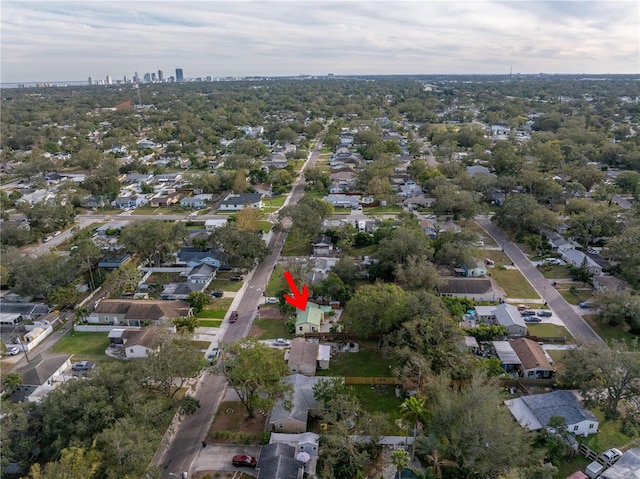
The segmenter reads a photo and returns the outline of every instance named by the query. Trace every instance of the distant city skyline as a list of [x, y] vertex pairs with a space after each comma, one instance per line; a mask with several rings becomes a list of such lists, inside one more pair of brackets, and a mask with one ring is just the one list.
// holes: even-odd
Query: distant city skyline
[[640, 3], [634, 0], [566, 1], [483, 0], [471, 1], [283, 1], [115, 1], [1, 1], [0, 78], [1, 83], [97, 80], [132, 78], [136, 70], [141, 75], [163, 71], [165, 82], [178, 69], [184, 70], [184, 80], [199, 77], [294, 76], [298, 75], [479, 74], [537, 73], [640, 74]]

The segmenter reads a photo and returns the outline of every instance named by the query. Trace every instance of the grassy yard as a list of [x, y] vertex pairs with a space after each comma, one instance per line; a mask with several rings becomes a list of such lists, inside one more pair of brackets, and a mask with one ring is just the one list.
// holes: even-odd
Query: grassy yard
[[506, 254], [501, 251], [497, 250], [484, 250], [482, 253], [485, 258], [488, 258], [494, 261], [496, 266], [499, 265], [511, 265], [511, 261]]
[[318, 371], [318, 375], [327, 376], [349, 376], [372, 377], [388, 377], [392, 376], [388, 363], [388, 360], [383, 357], [381, 351], [377, 349], [375, 342], [364, 341], [359, 343], [361, 348], [358, 353], [347, 352], [332, 356], [330, 363], [330, 368], [327, 370]]
[[389, 426], [385, 433], [388, 435], [404, 435], [404, 431], [399, 429], [396, 424], [396, 420], [401, 418], [400, 407], [404, 399], [395, 396], [395, 389], [393, 385], [380, 385], [376, 386], [368, 385], [351, 385], [362, 406], [367, 412], [378, 412], [388, 414], [390, 419]]
[[219, 328], [223, 322], [220, 320], [200, 319], [198, 322], [198, 326], [200, 327], [204, 327]]
[[566, 337], [568, 341], [572, 341], [573, 338], [567, 329], [563, 326], [550, 323], [527, 323], [527, 327], [530, 335], [538, 337]]
[[213, 290], [218, 289], [226, 291], [235, 292], [239, 291], [243, 285], [243, 281], [230, 281], [227, 279], [229, 275], [225, 275], [225, 278], [217, 278], [212, 281], [209, 286], [209, 290]]
[[284, 272], [284, 268], [278, 264], [271, 275], [266, 288], [266, 295], [271, 297], [275, 296], [278, 291], [283, 289], [287, 287], [283, 274]]
[[508, 298], [514, 298], [537, 299], [539, 296], [520, 272], [518, 269], [507, 269], [501, 270], [497, 268], [491, 269], [490, 274], [505, 291]]
[[561, 460], [557, 466], [558, 468], [558, 472], [555, 476], [556, 479], [564, 479], [572, 474], [577, 471], [584, 471], [585, 469], [592, 461], [583, 456], [579, 455], [575, 455], [570, 462], [566, 459]]
[[398, 214], [402, 212], [402, 207], [395, 205], [389, 205], [385, 206], [381, 206], [375, 207], [363, 208], [362, 212], [366, 215], [370, 215], [393, 214]]
[[546, 279], [570, 279], [571, 277], [566, 267], [558, 265], [542, 265], [537, 268], [543, 275]]
[[108, 333], [104, 332], [76, 332], [72, 330], [57, 342], [52, 349], [52, 353], [70, 354], [74, 354], [73, 361], [82, 360], [89, 360], [94, 362], [106, 360], [111, 360], [103, 353], [109, 344]]
[[282, 256], [307, 256], [311, 253], [310, 238], [298, 232], [293, 227], [289, 235], [288, 234], [282, 250]]
[[263, 200], [264, 206], [267, 211], [270, 209], [276, 209], [282, 207], [286, 199], [286, 195], [280, 195], [282, 196], [277, 196], [266, 198], [268, 199]]
[[493, 239], [479, 224], [474, 221], [468, 221], [463, 228], [466, 230], [470, 230], [480, 235], [486, 246], [495, 247], [499, 246]]
[[610, 344], [611, 340], [619, 340], [624, 342], [629, 345], [637, 336], [629, 333], [619, 328], [603, 324], [597, 320], [596, 315], [584, 315], [583, 318], [606, 343]]
[[223, 319], [232, 302], [232, 298], [223, 298], [219, 299], [215, 299], [202, 311], [195, 316], [199, 319]]
[[606, 420], [602, 411], [597, 408], [590, 409], [599, 420], [599, 433], [591, 435], [586, 438], [579, 438], [580, 442], [585, 444], [595, 451], [601, 453], [612, 447], [620, 448], [637, 438], [628, 436], [624, 434], [620, 431], [622, 421], [619, 418], [615, 420]]
[[291, 339], [295, 337], [294, 335], [288, 333], [286, 329], [284, 319], [259, 318], [254, 319], [252, 327], [259, 328], [260, 334], [256, 337], [260, 340], [282, 338]]
[[547, 353], [553, 360], [554, 366], [556, 369], [556, 378], [561, 377], [566, 371], [565, 363], [565, 359], [569, 352], [570, 351], [564, 350], [548, 350]]
[[584, 301], [589, 300], [593, 295], [593, 290], [589, 288], [578, 289], [578, 287], [571, 291], [571, 284], [565, 284], [561, 283], [556, 286], [558, 292], [568, 303], [573, 305], [577, 305]]

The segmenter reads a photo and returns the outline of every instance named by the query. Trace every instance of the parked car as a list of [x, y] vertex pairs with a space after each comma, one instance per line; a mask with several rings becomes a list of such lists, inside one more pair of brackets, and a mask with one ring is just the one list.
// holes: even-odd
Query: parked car
[[18, 346], [7, 347], [7, 355], [13, 356], [18, 354], [22, 351], [21, 350]]
[[257, 458], [252, 456], [246, 455], [234, 455], [232, 461], [233, 466], [238, 467], [249, 467], [253, 468], [256, 467], [257, 462]]
[[557, 265], [562, 265], [563, 263], [563, 261], [557, 258], [546, 258], [541, 261], [542, 264]]
[[74, 363], [72, 366], [72, 371], [77, 373], [80, 372], [86, 372], [91, 371], [94, 367], [95, 369], [95, 363], [94, 363], [87, 361], [81, 361]]
[[244, 277], [241, 275], [234, 275], [228, 278], [230, 279], [228, 280], [233, 281], [243, 281]]
[[265, 299], [265, 303], [268, 304], [277, 304], [279, 303], [279, 299], [275, 297], [266, 297]]
[[524, 310], [520, 312], [521, 316], [535, 316], [535, 314], [536, 314], [534, 310]]
[[237, 321], [238, 317], [238, 312], [234, 310], [235, 311], [232, 311], [229, 317], [229, 321], [230, 323], [234, 323]]
[[541, 310], [537, 312], [537, 316], [544, 317], [551, 317], [553, 313], [551, 311], [547, 310]]
[[219, 348], [213, 348], [210, 353], [207, 354], [207, 358], [212, 364], [216, 360], [219, 354]]
[[606, 464], [610, 465], [614, 463], [622, 456], [622, 452], [619, 449], [615, 448], [611, 448], [604, 452], [601, 456], [601, 460]]
[[584, 301], [584, 302], [579, 303], [579, 307], [584, 309], [593, 307], [591, 302]]
[[214, 290], [210, 292], [210, 296], [217, 298], [222, 298], [224, 295], [224, 291], [220, 290]]
[[522, 311], [528, 309], [528, 306], [524, 304], [518, 304], [517, 306], [517, 310], [520, 311]]
[[542, 321], [541, 318], [540, 318], [536, 316], [528, 316], [524, 318], [524, 321], [527, 323], [538, 323]]
[[291, 345], [291, 341], [283, 338], [277, 338], [277, 339], [273, 341], [273, 345], [276, 346], [289, 346]]

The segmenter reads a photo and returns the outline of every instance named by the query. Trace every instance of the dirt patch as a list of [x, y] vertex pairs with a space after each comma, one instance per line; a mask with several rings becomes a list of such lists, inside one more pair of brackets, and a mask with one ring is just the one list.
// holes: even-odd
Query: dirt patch
[[260, 318], [281, 319], [285, 319], [285, 315], [283, 315], [278, 307], [268, 306], [261, 305], [260, 310]]
[[238, 443], [245, 444], [261, 444], [263, 434], [266, 422], [266, 415], [257, 412], [255, 418], [249, 418], [243, 405], [239, 402], [222, 402], [215, 417], [212, 425], [207, 436], [207, 442], [213, 443], [228, 444]]
[[248, 333], [248, 337], [255, 338], [259, 338], [267, 331], [254, 324], [253, 323]]

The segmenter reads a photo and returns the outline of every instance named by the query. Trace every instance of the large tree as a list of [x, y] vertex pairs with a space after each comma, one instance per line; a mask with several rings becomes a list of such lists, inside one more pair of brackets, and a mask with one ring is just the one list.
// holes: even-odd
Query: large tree
[[234, 267], [244, 269], [251, 269], [255, 264], [263, 261], [270, 252], [262, 237], [261, 231], [257, 231], [242, 229], [237, 225], [233, 223], [228, 223], [223, 226], [215, 229], [211, 235], [211, 241], [214, 248], [220, 249], [224, 252], [227, 263]]
[[143, 258], [158, 266], [164, 261], [168, 259], [170, 253], [174, 252], [182, 245], [188, 234], [186, 227], [183, 222], [168, 222], [156, 220], [144, 220], [133, 222], [122, 229], [118, 242], [126, 248], [130, 252], [138, 254]]
[[618, 341], [613, 341], [610, 346], [600, 343], [586, 343], [570, 351], [565, 362], [565, 372], [563, 376], [563, 381], [580, 387], [586, 400], [599, 405], [604, 411], [608, 418], [615, 418], [619, 415], [618, 407], [621, 401], [625, 401], [640, 395], [640, 384], [637, 380], [640, 376], [640, 351], [637, 340], [628, 346]]
[[281, 352], [251, 338], [246, 338], [238, 342], [223, 344], [221, 348], [221, 363], [223, 367], [222, 371], [231, 386], [237, 393], [249, 416], [253, 418], [258, 410], [268, 411], [272, 408], [276, 401], [290, 391], [292, 387], [281, 380], [288, 374], [289, 370]]

